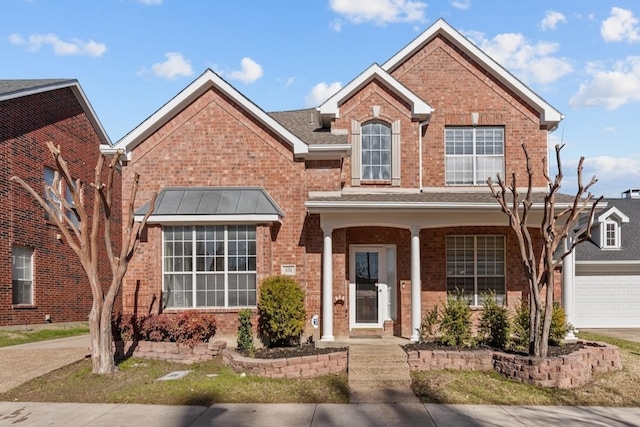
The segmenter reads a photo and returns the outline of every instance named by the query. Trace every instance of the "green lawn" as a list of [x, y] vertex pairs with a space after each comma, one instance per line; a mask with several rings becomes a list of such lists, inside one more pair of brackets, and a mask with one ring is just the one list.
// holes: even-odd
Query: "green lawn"
[[80, 335], [87, 334], [89, 333], [89, 329], [88, 325], [73, 325], [75, 326], [61, 327], [56, 327], [28, 330], [0, 330], [0, 347], [4, 347], [21, 344]]

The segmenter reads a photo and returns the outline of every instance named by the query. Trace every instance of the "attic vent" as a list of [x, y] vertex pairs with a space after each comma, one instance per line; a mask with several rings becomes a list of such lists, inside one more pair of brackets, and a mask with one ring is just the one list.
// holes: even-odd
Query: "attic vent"
[[622, 193], [622, 198], [629, 199], [640, 199], [640, 188], [632, 188]]

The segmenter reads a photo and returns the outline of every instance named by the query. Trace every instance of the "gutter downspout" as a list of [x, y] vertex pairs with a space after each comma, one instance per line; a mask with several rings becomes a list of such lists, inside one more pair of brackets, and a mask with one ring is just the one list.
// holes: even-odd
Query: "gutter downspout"
[[430, 120], [430, 116], [424, 121], [419, 123], [419, 192], [422, 193], [423, 191], [423, 137], [422, 139], [423, 131], [423, 127], [429, 124]]

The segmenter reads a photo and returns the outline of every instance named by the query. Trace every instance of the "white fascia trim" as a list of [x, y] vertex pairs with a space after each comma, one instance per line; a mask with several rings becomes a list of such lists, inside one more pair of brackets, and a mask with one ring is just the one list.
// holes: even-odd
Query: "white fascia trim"
[[314, 160], [327, 160], [338, 159], [346, 157], [351, 154], [351, 144], [325, 144], [323, 145], [308, 145], [309, 152], [301, 157], [305, 159]]
[[370, 67], [337, 92], [320, 106], [318, 110], [322, 116], [339, 117], [339, 106], [341, 101], [349, 97], [354, 93], [360, 90], [366, 85], [376, 78], [382, 82], [395, 93], [412, 105], [412, 113], [413, 117], [422, 120], [426, 119], [434, 110], [431, 106], [394, 78], [377, 64], [372, 64]]
[[207, 69], [204, 73], [147, 119], [116, 143], [115, 148], [121, 148], [125, 153], [129, 152], [187, 106], [212, 87], [216, 87], [226, 94], [257, 119], [270, 128], [291, 144], [296, 155], [308, 153], [308, 145], [271, 117], [255, 104], [210, 69]]
[[549, 131], [553, 131], [564, 118], [564, 115], [548, 103], [528, 87], [449, 24], [444, 19], [440, 18], [432, 25], [401, 50], [383, 64], [382, 68], [390, 74], [410, 56], [439, 34], [443, 35], [453, 42], [462, 50], [494, 75], [497, 79], [520, 95], [539, 110], [541, 123], [547, 126]]
[[613, 206], [605, 212], [598, 215], [596, 222], [601, 223], [602, 223], [608, 220], [611, 216], [613, 214], [617, 215], [620, 219], [620, 222], [624, 223], [628, 223], [629, 221], [629, 217], [627, 216], [614, 206]]
[[[484, 210], [500, 210], [498, 203], [456, 203], [434, 202], [391, 202], [387, 203], [371, 201], [367, 202], [314, 201], [306, 201], [305, 206], [315, 212], [321, 211], [340, 211], [357, 209], [370, 210], [380, 210], [400, 209], [409, 210], [440, 209], [467, 210], [471, 209]], [[532, 204], [532, 210], [544, 210], [544, 204]], [[557, 207], [563, 207], [558, 204]]]
[[[216, 223], [220, 224], [265, 223], [272, 223], [281, 221], [280, 215], [272, 215], [151, 215], [146, 222], [149, 224], [183, 224], [187, 225], [202, 224], [211, 224]], [[134, 219], [139, 222], [143, 219], [144, 215], [135, 215]]]
[[87, 98], [78, 81], [74, 79], [46, 85], [38, 87], [22, 90], [0, 95], [0, 102], [6, 100], [18, 98], [65, 88], [70, 88], [79, 102], [102, 143], [102, 145], [108, 146], [112, 145], [111, 141]]

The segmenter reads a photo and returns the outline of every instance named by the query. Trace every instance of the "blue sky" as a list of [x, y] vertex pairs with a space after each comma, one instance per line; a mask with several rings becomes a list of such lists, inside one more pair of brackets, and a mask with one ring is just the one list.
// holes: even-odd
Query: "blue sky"
[[303, 0], [250, 1], [138, 0], [2, 0], [2, 26], [0, 30], [0, 79], [77, 78], [114, 144], [210, 67], [267, 112], [312, 107], [374, 63], [382, 64], [441, 16], [567, 116], [552, 136], [552, 143], [565, 142], [562, 154], [564, 193], [575, 193], [576, 167], [580, 155], [585, 157], [584, 182], [596, 175], [599, 181], [593, 188], [594, 194], [617, 198], [627, 188], [640, 187], [640, 3], [636, 0], [542, 0], [525, 2], [509, 0]]

